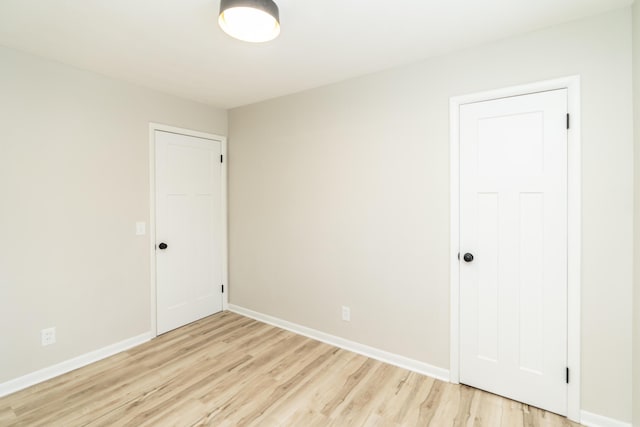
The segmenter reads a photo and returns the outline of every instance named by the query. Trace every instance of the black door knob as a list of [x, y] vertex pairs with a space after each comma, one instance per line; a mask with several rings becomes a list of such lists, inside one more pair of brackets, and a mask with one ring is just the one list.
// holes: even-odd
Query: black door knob
[[470, 253], [465, 253], [463, 257], [464, 261], [467, 262], [472, 262], [474, 258], [474, 256]]
[[159, 249], [164, 250], [169, 246], [165, 243], [163, 242], [158, 245]]

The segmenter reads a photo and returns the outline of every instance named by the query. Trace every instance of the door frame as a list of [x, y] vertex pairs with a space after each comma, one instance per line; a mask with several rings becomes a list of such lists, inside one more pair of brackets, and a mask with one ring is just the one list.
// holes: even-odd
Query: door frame
[[459, 384], [459, 335], [460, 263], [458, 259], [460, 231], [460, 176], [459, 153], [459, 113], [460, 105], [559, 89], [567, 89], [568, 97], [567, 104], [570, 117], [570, 128], [568, 134], [568, 179], [567, 183], [568, 197], [567, 213], [568, 251], [567, 266], [568, 270], [567, 321], [567, 361], [570, 372], [570, 379], [567, 392], [567, 417], [574, 421], [580, 422], [580, 395], [581, 369], [580, 362], [581, 346], [580, 342], [581, 318], [581, 195], [581, 153], [580, 76], [576, 75], [483, 92], [457, 96], [450, 98], [450, 326], [450, 382]]
[[222, 311], [228, 310], [228, 263], [227, 214], [227, 137], [188, 129], [156, 123], [149, 123], [149, 228], [150, 280], [150, 322], [152, 335], [157, 337], [157, 303], [155, 243], [156, 239], [156, 178], [155, 157], [156, 151], [155, 132], [160, 131], [218, 141], [221, 143], [221, 152], [223, 159], [221, 166], [221, 234], [222, 238], [221, 259], [222, 285], [224, 285], [224, 291], [222, 295]]

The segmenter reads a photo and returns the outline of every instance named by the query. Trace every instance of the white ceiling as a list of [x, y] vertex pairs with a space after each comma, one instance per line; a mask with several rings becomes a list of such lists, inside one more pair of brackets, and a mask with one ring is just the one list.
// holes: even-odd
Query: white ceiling
[[248, 44], [229, 38], [217, 26], [218, 0], [0, 0], [0, 45], [25, 51], [106, 75], [223, 108], [230, 108], [315, 87], [460, 49], [569, 21], [631, 4], [633, 0], [284, 0], [275, 0], [279, 4], [282, 32], [279, 38], [266, 44]]

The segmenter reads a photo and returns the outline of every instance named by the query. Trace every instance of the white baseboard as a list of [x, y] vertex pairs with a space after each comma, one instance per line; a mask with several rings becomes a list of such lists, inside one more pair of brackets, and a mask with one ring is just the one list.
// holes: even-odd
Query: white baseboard
[[399, 367], [444, 381], [449, 383], [449, 370], [433, 366], [426, 363], [392, 353], [345, 339], [278, 318], [264, 314], [239, 306], [233, 304], [229, 304], [228, 309], [233, 312], [307, 337], [341, 348]]
[[632, 427], [631, 423], [624, 422], [614, 419], [584, 411], [581, 411], [581, 424], [582, 424], [588, 427]]
[[79, 356], [40, 370], [34, 372], [0, 384], [0, 397], [10, 394], [28, 387], [93, 363], [146, 342], [154, 337], [151, 332], [145, 333]]

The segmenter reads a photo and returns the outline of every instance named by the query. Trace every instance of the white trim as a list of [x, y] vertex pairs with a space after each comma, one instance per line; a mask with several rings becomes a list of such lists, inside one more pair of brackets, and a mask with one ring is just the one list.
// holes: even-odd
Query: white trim
[[340, 348], [369, 357], [373, 359], [444, 381], [448, 381], [450, 372], [446, 369], [437, 367], [409, 358], [372, 347], [329, 334], [272, 316], [261, 313], [239, 306], [233, 304], [229, 304], [229, 311], [293, 332]]
[[150, 258], [149, 256], [150, 298], [150, 329], [154, 337], [157, 336], [157, 318], [156, 281], [156, 262], [155, 251], [156, 231], [155, 222], [156, 224], [155, 206], [156, 202], [155, 167], [155, 136], [156, 124], [150, 122], [149, 131], [149, 222], [148, 231], [149, 239], [148, 243]]
[[156, 279], [156, 268], [155, 247], [156, 233], [155, 196], [156, 192], [155, 161], [155, 131], [161, 131], [219, 141], [221, 145], [221, 152], [224, 160], [221, 167], [221, 217], [222, 249], [221, 254], [222, 270], [222, 279], [225, 290], [222, 296], [222, 310], [227, 310], [229, 289], [228, 282], [228, 271], [227, 212], [227, 137], [218, 135], [151, 122], [149, 126], [149, 211], [149, 239], [150, 261], [150, 323], [153, 336], [157, 336], [157, 328]]
[[585, 411], [581, 411], [581, 423], [588, 427], [632, 427], [632, 424], [603, 416], [595, 414]]
[[79, 356], [17, 378], [0, 384], [0, 397], [10, 394], [69, 372], [106, 358], [144, 343], [152, 339], [154, 335], [150, 332], [145, 333]]
[[453, 102], [453, 98], [450, 102], [450, 216], [450, 334], [450, 382], [457, 384], [459, 383], [459, 141], [459, 104]]
[[567, 324], [568, 332], [567, 337], [568, 363], [571, 375], [568, 391], [567, 417], [575, 421], [580, 422], [581, 405], [580, 401], [581, 373], [581, 263], [582, 241], [582, 201], [581, 134], [581, 100], [580, 77], [576, 76], [565, 79], [568, 91], [568, 109], [571, 119], [571, 123], [568, 135], [568, 233], [568, 256], [567, 260], [568, 288], [567, 302], [568, 306], [567, 317]]
[[581, 376], [580, 353], [581, 345], [580, 341], [581, 257], [581, 148], [580, 79], [578, 75], [479, 93], [453, 97], [450, 100], [450, 261], [450, 382], [459, 383], [459, 262], [458, 258], [459, 242], [459, 107], [464, 104], [532, 93], [566, 88], [568, 92], [568, 108], [571, 118], [571, 125], [568, 135], [568, 308], [567, 316], [568, 338], [568, 362], [571, 380], [568, 386], [567, 418], [580, 422], [580, 384]]
[[227, 165], [228, 161], [227, 148], [227, 141], [226, 137], [222, 137], [221, 142], [221, 152], [223, 157], [223, 161], [221, 167], [221, 196], [222, 200], [221, 225], [221, 230], [223, 246], [221, 254], [222, 262], [222, 279], [224, 287], [222, 306], [223, 311], [228, 309], [229, 301], [228, 258], [228, 222], [227, 199]]
[[152, 132], [156, 130], [161, 131], [182, 135], [195, 137], [219, 141], [226, 141], [226, 137], [220, 135], [204, 132], [183, 128], [151, 122], [149, 125], [150, 131]]

